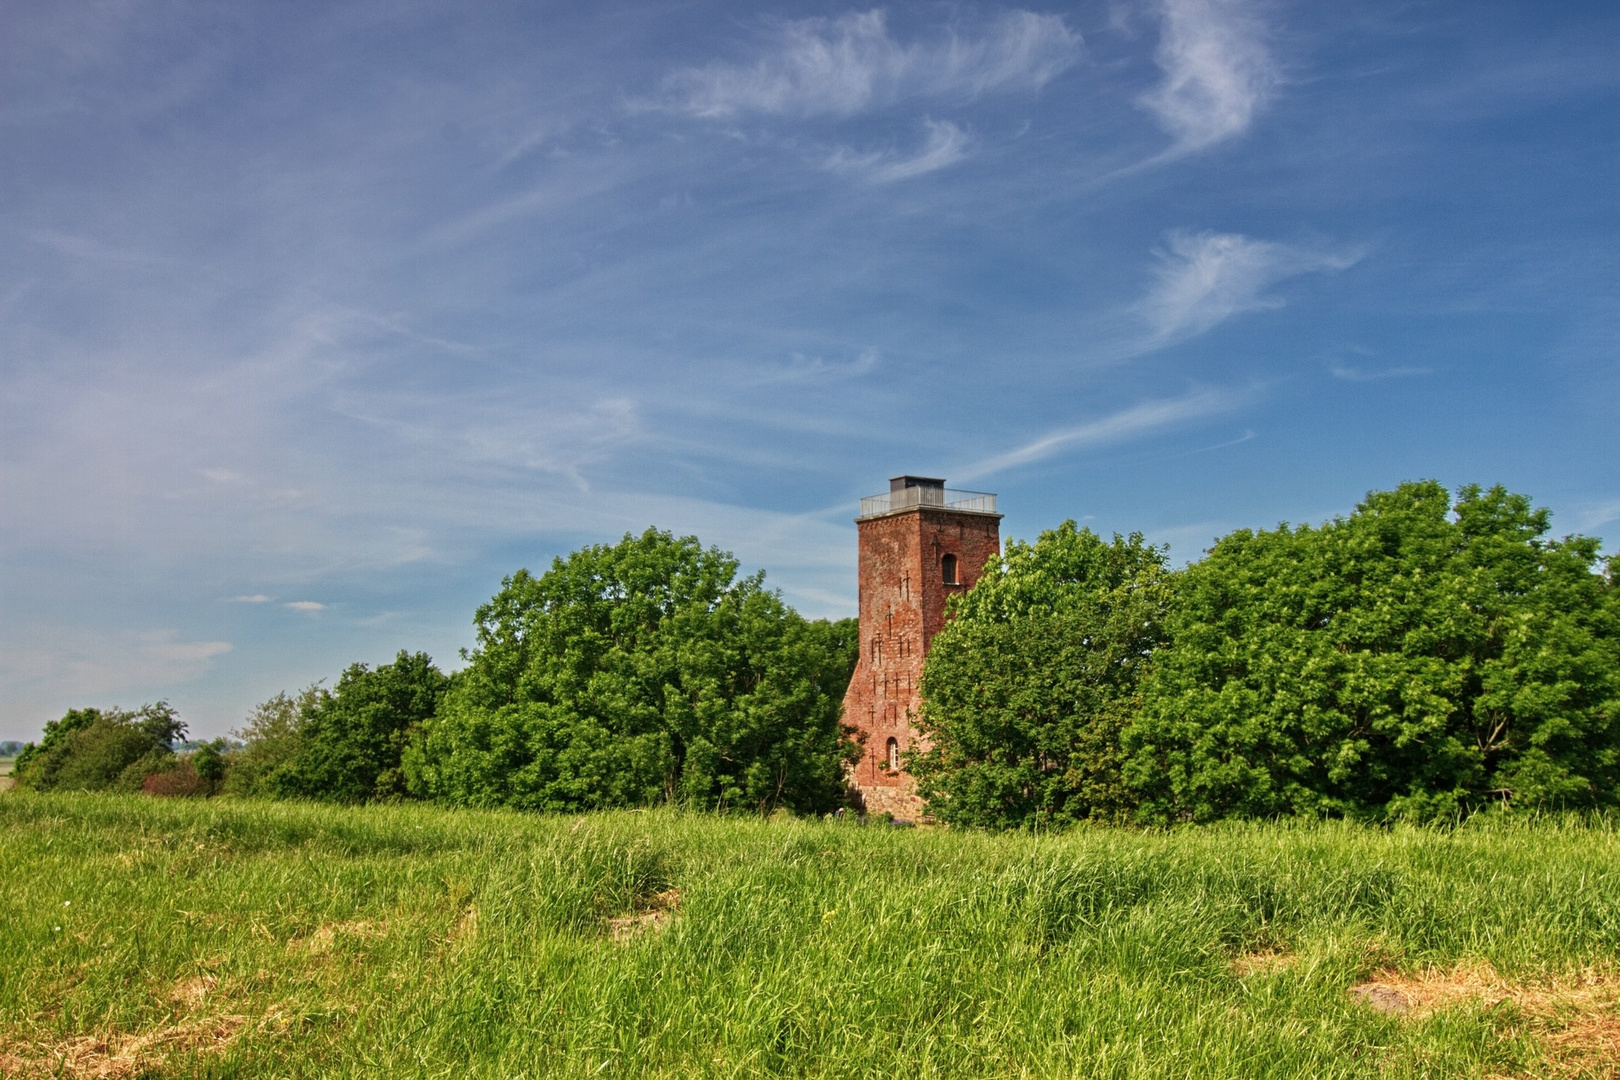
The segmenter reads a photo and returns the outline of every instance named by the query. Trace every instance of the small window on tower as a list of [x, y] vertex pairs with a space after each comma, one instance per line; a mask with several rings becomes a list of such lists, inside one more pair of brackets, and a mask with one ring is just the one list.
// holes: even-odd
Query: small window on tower
[[957, 584], [957, 557], [953, 554], [946, 554], [942, 560], [942, 581], [947, 584]]
[[892, 737], [887, 740], [886, 748], [887, 766], [890, 771], [898, 771], [900, 767], [900, 752], [897, 739]]

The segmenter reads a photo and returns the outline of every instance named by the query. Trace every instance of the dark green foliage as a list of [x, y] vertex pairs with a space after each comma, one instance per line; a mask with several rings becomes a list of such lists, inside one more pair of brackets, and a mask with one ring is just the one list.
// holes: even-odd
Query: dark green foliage
[[560, 810], [649, 805], [670, 799], [710, 807], [825, 809], [840, 797], [845, 744], [838, 723], [840, 702], [855, 662], [855, 624], [808, 623], [762, 586], [762, 574], [738, 580], [733, 556], [651, 528], [641, 536], [575, 551], [538, 578], [519, 570], [477, 614], [478, 644], [436, 719], [427, 725], [405, 758], [414, 791], [454, 803]]
[[1599, 542], [1584, 538], [1547, 541], [1548, 514], [1502, 489], [1463, 488], [1454, 505], [1443, 486], [1426, 481], [1370, 494], [1351, 516], [1324, 525], [1230, 534], [1180, 576], [1177, 601], [1167, 624], [1173, 643], [1156, 657], [1139, 720], [1127, 731], [1128, 779], [1143, 793], [1145, 817], [1157, 821], [1303, 813], [1375, 818], [1451, 816], [1498, 802], [1520, 807], [1614, 807], [1620, 800], [1620, 610], [1612, 583], [1594, 572]]
[[47, 723], [40, 744], [28, 744], [16, 760], [15, 773], [19, 786], [40, 790], [138, 790], [146, 777], [167, 767], [173, 760], [172, 744], [184, 734], [185, 726], [169, 703], [161, 701], [134, 711], [88, 708], [68, 711], [61, 719]]
[[934, 816], [950, 823], [1005, 827], [1046, 825], [1120, 816], [1131, 803], [1121, 781], [1120, 733], [1138, 707], [1138, 685], [1146, 660], [1162, 639], [1162, 621], [1170, 597], [1164, 552], [1145, 544], [1140, 534], [1105, 541], [1071, 521], [1041, 535], [1033, 545], [1009, 541], [1004, 558], [989, 565], [975, 588], [955, 602], [953, 618], [932, 642], [922, 682], [925, 704], [916, 726], [931, 739], [931, 749], [910, 758], [909, 767]]
[[191, 765], [200, 779], [211, 784], [221, 782], [226, 775], [227, 765], [225, 756], [226, 744], [225, 739], [216, 739], [197, 748], [190, 756]]
[[279, 693], [254, 708], [243, 728], [233, 733], [242, 741], [241, 747], [227, 753], [228, 767], [222, 790], [229, 795], [273, 796], [276, 792], [276, 776], [299, 756], [303, 747], [303, 716], [315, 707], [320, 695], [319, 685], [311, 685], [295, 695]]
[[400, 770], [401, 754], [414, 728], [432, 716], [449, 682], [425, 653], [410, 654], [402, 650], [393, 663], [374, 668], [358, 662], [344, 671], [333, 691], [317, 690], [300, 698], [295, 730], [277, 733], [290, 747], [288, 758], [270, 770], [261, 783], [279, 796], [353, 802], [402, 796], [406, 790]]

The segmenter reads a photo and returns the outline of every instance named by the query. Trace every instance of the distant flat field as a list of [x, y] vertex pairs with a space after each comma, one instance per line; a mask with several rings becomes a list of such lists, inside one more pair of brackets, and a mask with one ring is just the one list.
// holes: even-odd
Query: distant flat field
[[1612, 1077], [1620, 1063], [1620, 839], [1603, 824], [1477, 822], [1456, 830], [1378, 829], [1336, 823], [1226, 826], [1155, 833], [1099, 829], [1054, 836], [998, 835], [815, 821], [732, 819], [667, 811], [564, 817], [404, 806], [360, 808], [12, 792], [0, 801], [0, 1071], [12, 1076], [409, 1077]]
[[0, 792], [12, 790], [15, 782], [12, 775], [15, 759], [9, 758], [0, 758]]

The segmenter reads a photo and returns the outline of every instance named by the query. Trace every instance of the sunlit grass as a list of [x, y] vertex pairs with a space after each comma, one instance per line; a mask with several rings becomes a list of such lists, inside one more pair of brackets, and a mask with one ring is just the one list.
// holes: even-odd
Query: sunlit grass
[[[1039, 837], [653, 812], [550, 818], [405, 806], [349, 809], [288, 804], [10, 793], [0, 808], [0, 1072], [73, 1075], [98, 1069], [167, 1076], [762, 1076], [1475, 1077], [1600, 1069], [1591, 1044], [1558, 1039], [1563, 1026], [1609, 1022], [1620, 935], [1620, 842], [1609, 827], [1568, 822], [1480, 823], [1452, 831], [1366, 828], [1334, 823], [1232, 826], [1160, 833], [1094, 830]], [[1347, 992], [1373, 972], [1489, 971], [1503, 985], [1584, 987], [1578, 1013], [1529, 1013], [1507, 995], [1442, 997], [1446, 1007], [1381, 1014]]]

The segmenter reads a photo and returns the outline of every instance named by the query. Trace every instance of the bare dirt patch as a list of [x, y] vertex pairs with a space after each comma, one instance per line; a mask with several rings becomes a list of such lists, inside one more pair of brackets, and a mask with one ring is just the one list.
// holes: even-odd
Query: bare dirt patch
[[1561, 1074], [1620, 1078], [1620, 980], [1611, 972], [1588, 971], [1577, 976], [1529, 983], [1509, 981], [1487, 964], [1475, 964], [1444, 971], [1431, 968], [1415, 974], [1388, 970], [1349, 990], [1350, 995], [1377, 1011], [1420, 1018], [1448, 1008], [1469, 1004], [1512, 1007], [1547, 1044], [1549, 1056]]
[[612, 918], [607, 921], [608, 934], [612, 941], [624, 943], [645, 933], [664, 929], [671, 923], [680, 904], [681, 896], [679, 890], [671, 888], [649, 898], [644, 909], [634, 914]]

